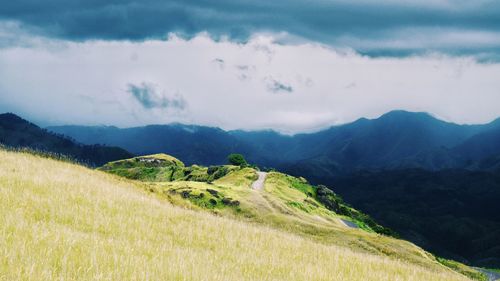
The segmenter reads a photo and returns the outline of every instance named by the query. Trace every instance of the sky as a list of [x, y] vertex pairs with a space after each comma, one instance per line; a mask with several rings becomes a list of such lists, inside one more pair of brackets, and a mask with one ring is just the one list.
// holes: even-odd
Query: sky
[[218, 0], [146, 1], [122, 0], [18, 0], [2, 3], [0, 10], [0, 112], [13, 112], [42, 125], [78, 124], [83, 125], [113, 125], [125, 127], [153, 124], [180, 123], [216, 126], [225, 129], [272, 129], [285, 133], [307, 132], [352, 121], [361, 117], [373, 118], [391, 110], [425, 111], [441, 119], [458, 123], [486, 123], [500, 116], [500, 2], [487, 0], [408, 0], [404, 1], [293, 0]]

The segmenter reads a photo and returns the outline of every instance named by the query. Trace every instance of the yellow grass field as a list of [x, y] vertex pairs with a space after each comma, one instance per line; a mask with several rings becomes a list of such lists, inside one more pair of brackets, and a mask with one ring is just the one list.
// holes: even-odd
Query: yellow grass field
[[203, 212], [194, 211], [177, 207], [137, 187], [133, 182], [83, 167], [27, 154], [0, 150], [0, 280], [356, 280], [468, 280], [467, 278], [444, 267], [436, 266], [431, 269], [387, 257], [357, 252], [347, 247], [334, 246], [254, 223], [248, 223]]

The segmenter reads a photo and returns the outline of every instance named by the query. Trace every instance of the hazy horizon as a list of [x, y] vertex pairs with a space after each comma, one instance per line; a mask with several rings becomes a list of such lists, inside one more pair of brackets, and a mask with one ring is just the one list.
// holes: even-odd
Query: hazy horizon
[[440, 117], [427, 112], [409, 111], [399, 109], [395, 109], [374, 117], [360, 117], [344, 123], [334, 124], [328, 125], [324, 127], [290, 133], [288, 132], [284, 132], [271, 128], [252, 129], [236, 128], [230, 128], [230, 129], [207, 125], [182, 123], [178, 122], [164, 123], [154, 123], [137, 126], [122, 127], [111, 124], [51, 124], [45, 125], [29, 119], [14, 112], [4, 112], [0, 114], [4, 114], [11, 113], [16, 115], [43, 128], [72, 126], [93, 127], [112, 127], [120, 129], [126, 129], [143, 127], [148, 126], [170, 126], [174, 125], [187, 126], [194, 126], [209, 127], [223, 130], [228, 132], [231, 131], [258, 132], [274, 132], [283, 135], [291, 136], [299, 134], [306, 134], [319, 132], [337, 126], [347, 125], [358, 121], [362, 119], [373, 120], [379, 119], [385, 115], [397, 112], [401, 112], [413, 114], [426, 114], [435, 119], [441, 121], [452, 124], [463, 126], [476, 126], [487, 125], [495, 122], [500, 119], [500, 117], [494, 118], [493, 120], [483, 123], [476, 123], [462, 124], [449, 121], [440, 118]]

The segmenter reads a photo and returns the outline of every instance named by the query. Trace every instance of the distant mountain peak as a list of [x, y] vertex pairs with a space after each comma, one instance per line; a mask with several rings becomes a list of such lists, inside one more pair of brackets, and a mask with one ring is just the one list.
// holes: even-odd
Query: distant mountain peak
[[427, 112], [414, 112], [403, 110], [393, 110], [382, 115], [378, 118], [376, 119], [391, 119], [395, 118], [399, 119], [408, 118], [415, 118], [430, 119], [439, 120]]

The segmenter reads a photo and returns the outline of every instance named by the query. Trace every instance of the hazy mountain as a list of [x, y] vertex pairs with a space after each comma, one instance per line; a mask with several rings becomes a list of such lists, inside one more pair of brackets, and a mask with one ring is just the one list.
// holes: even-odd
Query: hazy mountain
[[271, 131], [226, 131], [216, 128], [176, 124], [170, 125], [159, 125], [122, 129], [114, 127], [93, 127], [71, 126], [48, 127], [52, 131], [69, 136], [83, 143], [99, 143], [121, 147], [137, 154], [166, 153], [186, 160], [187, 163], [218, 164], [224, 163], [226, 155], [233, 152], [244, 153], [251, 162], [264, 166], [273, 166], [298, 174], [316, 177], [349, 173], [357, 170], [370, 169], [420, 168], [432, 170], [451, 168], [476, 167], [478, 162], [495, 154], [500, 154], [500, 146], [495, 144], [500, 137], [500, 127], [496, 121], [486, 125], [459, 125], [439, 120], [426, 113], [414, 113], [403, 111], [394, 111], [372, 120], [363, 118], [348, 124], [332, 127], [320, 132], [287, 136]]
[[492, 156], [500, 154], [500, 120], [496, 120], [488, 125], [486, 130], [477, 134], [466, 140], [466, 141], [454, 148], [454, 152], [459, 155], [460, 155], [470, 162], [475, 162]]
[[[374, 120], [360, 119], [352, 123], [336, 127], [314, 134], [296, 135], [308, 155], [297, 162], [293, 162], [284, 168], [296, 174], [305, 174], [313, 178], [320, 178], [353, 172], [358, 170], [375, 169], [421, 168], [431, 170], [464, 167], [470, 165], [466, 160], [460, 149], [453, 149], [473, 136], [492, 129], [490, 125], [459, 125], [439, 120], [425, 113], [412, 113], [404, 111], [392, 111]], [[311, 174], [311, 166], [317, 167]]]
[[188, 164], [197, 163], [202, 164], [225, 163], [227, 155], [235, 151], [247, 154], [251, 153], [251, 148], [221, 129], [208, 127], [176, 124], [169, 125], [151, 125], [143, 127], [120, 129], [116, 127], [101, 126], [97, 127], [72, 126], [50, 127], [48, 129], [57, 133], [63, 134], [75, 139], [85, 144], [98, 143], [108, 145], [119, 146], [135, 154], [140, 155], [159, 153], [166, 153], [182, 159]]
[[0, 114], [0, 144], [14, 148], [30, 148], [36, 150], [58, 154], [62, 154], [91, 165], [101, 165], [110, 161], [127, 158], [133, 155], [121, 148], [115, 147], [110, 147], [99, 145], [85, 145], [79, 144], [64, 136], [55, 134], [39, 127], [11, 113]]

